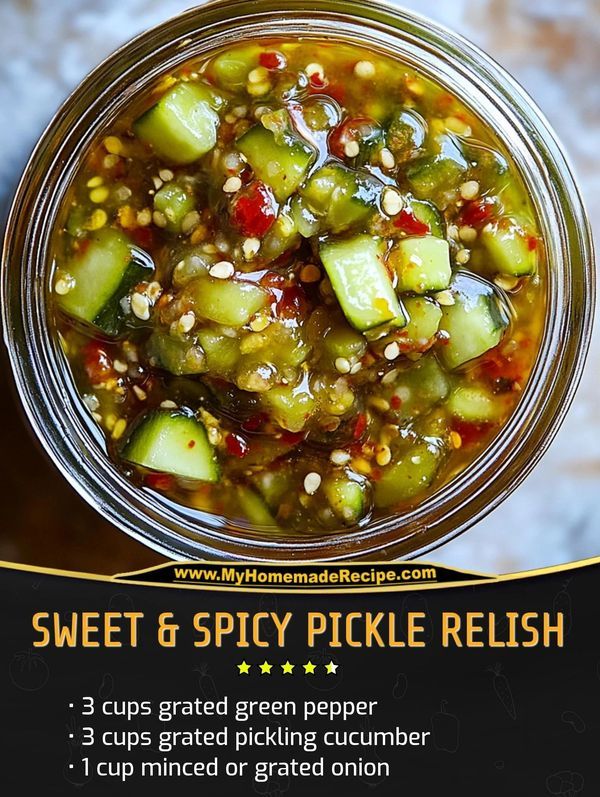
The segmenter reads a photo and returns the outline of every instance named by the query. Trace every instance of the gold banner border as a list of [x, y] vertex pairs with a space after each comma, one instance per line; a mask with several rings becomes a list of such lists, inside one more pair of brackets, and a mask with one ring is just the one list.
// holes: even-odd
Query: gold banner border
[[42, 575], [59, 576], [71, 579], [80, 579], [120, 585], [226, 592], [239, 592], [254, 593], [257, 589], [226, 584], [162, 583], [139, 578], [171, 566], [194, 567], [210, 566], [215, 564], [243, 568], [250, 566], [258, 566], [268, 568], [293, 568], [311, 566], [320, 566], [330, 568], [352, 568], [357, 565], [381, 567], [404, 564], [408, 567], [429, 567], [440, 568], [472, 577], [461, 581], [411, 583], [340, 588], [324, 587], [316, 589], [294, 586], [284, 587], [259, 584], [260, 591], [278, 594], [360, 594], [368, 593], [418, 591], [503, 583], [516, 580], [547, 576], [558, 573], [567, 573], [600, 563], [599, 556], [573, 562], [525, 571], [494, 575], [478, 573], [433, 562], [418, 560], [342, 562], [323, 563], [319, 562], [280, 562], [276, 563], [254, 562], [232, 562], [225, 560], [202, 561], [198, 560], [169, 562], [136, 571], [107, 575], [42, 567], [0, 560], [0, 570], [5, 569]]

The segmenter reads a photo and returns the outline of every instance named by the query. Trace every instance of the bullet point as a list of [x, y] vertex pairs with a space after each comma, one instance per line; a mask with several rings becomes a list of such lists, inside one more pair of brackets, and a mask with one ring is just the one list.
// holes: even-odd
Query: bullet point
[[73, 739], [74, 736], [73, 733], [69, 733], [69, 739]]
[[73, 769], [74, 765], [73, 764], [69, 764], [69, 769]]
[[71, 710], [74, 706], [74, 704], [73, 703], [69, 703], [69, 707]]

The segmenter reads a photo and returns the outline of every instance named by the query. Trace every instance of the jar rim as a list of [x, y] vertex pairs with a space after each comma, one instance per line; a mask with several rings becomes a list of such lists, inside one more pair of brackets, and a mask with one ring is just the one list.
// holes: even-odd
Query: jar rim
[[[42, 135], [24, 171], [9, 214], [2, 256], [2, 316], [5, 340], [23, 407], [44, 448], [71, 485], [111, 523], [168, 557], [192, 559], [205, 556], [267, 560], [373, 558], [421, 555], [461, 533], [498, 505], [524, 479], [550, 444], [571, 402], [582, 372], [591, 333], [595, 286], [591, 235], [583, 204], [569, 166], [549, 123], [525, 91], [489, 56], [457, 34], [417, 14], [373, 0], [358, 0], [349, 8], [345, 0], [313, 0], [308, 11], [303, 0], [214, 0], [166, 21], [126, 43], [91, 72], [63, 104]], [[374, 48], [406, 61], [412, 57], [420, 70], [440, 84], [451, 80], [452, 92], [495, 128], [532, 193], [547, 249], [548, 290], [545, 329], [534, 369], [508, 422], [472, 464], [411, 511], [371, 521], [362, 528], [319, 537], [288, 537], [282, 542], [206, 515], [201, 524], [178, 511], [177, 506], [134, 486], [112, 465], [73, 388], [64, 357], [49, 332], [45, 275], [49, 267], [48, 245], [57, 208], [76, 170], [81, 153], [136, 92], [173, 66], [241, 38], [255, 38], [259, 29], [262, 37], [280, 32], [321, 38], [320, 34]]]

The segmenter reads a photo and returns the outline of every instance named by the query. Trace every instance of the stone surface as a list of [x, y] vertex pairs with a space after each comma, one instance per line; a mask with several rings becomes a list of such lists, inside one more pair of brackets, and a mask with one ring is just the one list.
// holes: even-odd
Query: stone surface
[[[435, 0], [407, 1], [403, 5], [458, 30], [490, 53], [517, 78], [534, 97], [556, 129], [573, 163], [597, 234], [600, 226], [600, 6], [593, 0], [456, 0], [444, 3]], [[4, 207], [27, 155], [58, 104], [90, 68], [127, 38], [190, 5], [184, 0], [70, 0], [4, 0], [0, 5], [1, 56], [0, 65], [0, 207]], [[600, 403], [598, 399], [600, 364], [600, 331], [597, 327], [583, 382], [563, 428], [540, 465], [512, 497], [471, 531], [430, 555], [432, 560], [472, 569], [502, 572], [545, 566], [600, 554]], [[14, 473], [5, 455], [0, 477], [11, 500], [4, 517], [11, 521], [0, 534], [0, 558], [80, 569], [120, 570], [156, 561], [154, 555], [107, 528], [53, 475], [21, 427], [11, 432], [13, 444], [25, 447], [29, 472]], [[45, 512], [33, 511], [29, 499], [35, 488]]]

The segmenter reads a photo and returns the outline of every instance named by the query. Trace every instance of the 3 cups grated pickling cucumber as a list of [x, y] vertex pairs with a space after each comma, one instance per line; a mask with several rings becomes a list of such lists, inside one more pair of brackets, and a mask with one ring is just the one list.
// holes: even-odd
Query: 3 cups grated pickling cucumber
[[75, 181], [54, 240], [55, 267], [51, 286], [58, 333], [86, 409], [106, 434], [108, 452], [141, 489], [153, 489], [182, 504], [257, 528], [318, 534], [350, 528], [417, 504], [474, 461], [514, 410], [535, 358], [543, 317], [543, 244], [523, 185], [507, 154], [476, 116], [443, 89], [386, 57], [351, 46], [299, 39], [238, 45], [166, 76], [146, 95], [140, 96], [88, 154]]

